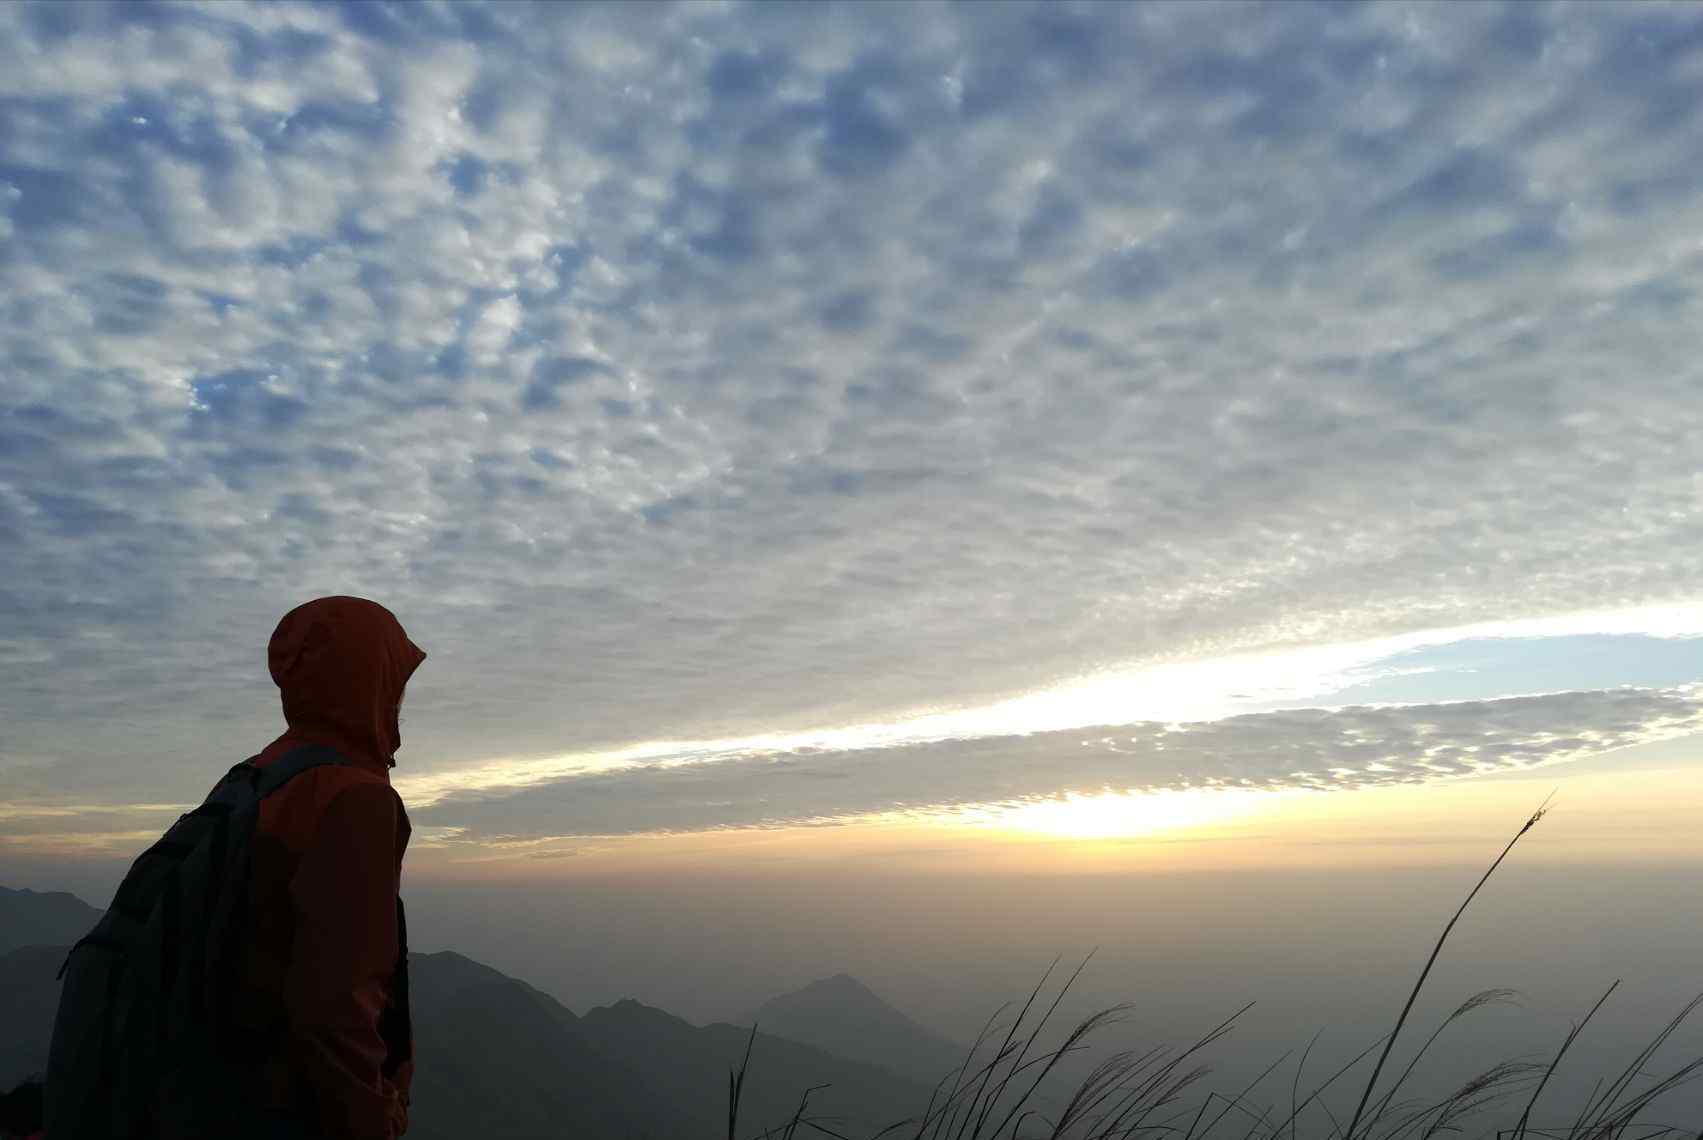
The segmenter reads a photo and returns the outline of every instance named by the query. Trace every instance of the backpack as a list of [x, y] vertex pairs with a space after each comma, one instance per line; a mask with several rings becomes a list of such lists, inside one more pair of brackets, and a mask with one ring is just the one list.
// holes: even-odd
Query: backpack
[[[254, 1112], [256, 1058], [236, 1046], [231, 1026], [232, 1004], [245, 943], [251, 870], [251, 846], [262, 800], [305, 770], [346, 761], [330, 748], [307, 746], [290, 751], [263, 769], [248, 759], [229, 770], [200, 806], [184, 815], [132, 864], [104, 917], [69, 951], [59, 975], [64, 980], [50, 1047], [46, 1091], [46, 1125], [54, 1140], [141, 1140], [241, 1136], [243, 1115]], [[393, 1017], [407, 1018], [406, 945], [399, 899], [400, 958], [393, 990]]]

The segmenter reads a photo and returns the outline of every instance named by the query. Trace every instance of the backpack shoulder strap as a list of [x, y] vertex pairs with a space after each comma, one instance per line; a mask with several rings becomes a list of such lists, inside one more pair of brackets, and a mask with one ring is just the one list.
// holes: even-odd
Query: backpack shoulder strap
[[319, 745], [304, 745], [288, 752], [264, 767], [257, 766], [251, 758], [234, 767], [226, 779], [245, 777], [253, 788], [255, 797], [260, 800], [276, 791], [296, 776], [313, 768], [329, 765], [347, 766], [348, 761], [334, 749]]

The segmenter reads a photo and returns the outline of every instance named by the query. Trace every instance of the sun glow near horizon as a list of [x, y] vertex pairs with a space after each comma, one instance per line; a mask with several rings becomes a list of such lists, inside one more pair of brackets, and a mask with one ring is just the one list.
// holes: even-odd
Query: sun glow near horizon
[[934, 808], [917, 807], [783, 825], [524, 839], [510, 836], [492, 844], [461, 834], [432, 834], [413, 857], [413, 874], [435, 880], [556, 882], [570, 878], [627, 875], [788, 877], [831, 869], [834, 875], [878, 877], [897, 874], [1150, 874], [1376, 866], [1476, 866], [1552, 792], [1557, 811], [1524, 846], [1526, 862], [1696, 864], [1703, 856], [1693, 821], [1703, 809], [1703, 790], [1693, 774], [1703, 735], [1625, 748], [1611, 764], [1606, 758], [1554, 766], [1540, 772], [1511, 772], [1362, 787], [1283, 787], [1197, 786], [1150, 790], [1105, 790]]
[[1271, 808], [1278, 799], [1310, 791], [1306, 789], [1179, 788], [1146, 790], [1106, 791], [1094, 794], [1070, 793], [992, 810], [975, 823], [1001, 831], [1063, 839], [1097, 840], [1138, 838], [1161, 833], [1185, 832], [1208, 825], [1227, 823]]
[[[394, 781], [412, 805], [428, 806], [454, 795], [518, 789], [612, 771], [690, 766], [793, 752], [850, 751], [1145, 722], [1208, 722], [1241, 714], [1282, 708], [1333, 707], [1347, 702], [1332, 698], [1360, 681], [1390, 673], [1389, 664], [1405, 652], [1468, 641], [1556, 638], [1594, 633], [1667, 637], [1703, 637], [1703, 600], [1431, 629], [1337, 644], [1280, 647], [1190, 660], [1141, 662], [1100, 668], [1015, 696], [957, 708], [916, 711], [855, 723], [700, 739], [651, 740], [552, 755], [494, 758], [397, 774]], [[1530, 691], [1517, 678], [1488, 676], [1478, 697], [1491, 700]]]

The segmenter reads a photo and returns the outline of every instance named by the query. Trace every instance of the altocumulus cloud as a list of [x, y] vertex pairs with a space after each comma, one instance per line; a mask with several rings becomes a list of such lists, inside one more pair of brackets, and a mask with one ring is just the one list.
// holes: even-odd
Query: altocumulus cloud
[[518, 789], [491, 788], [479, 795], [450, 796], [412, 814], [425, 825], [450, 829], [458, 842], [816, 824], [896, 812], [928, 816], [968, 807], [1016, 805], [1059, 794], [1206, 788], [1259, 790], [1352, 788], [1522, 770], [1697, 731], [1703, 724], [1703, 688], [1615, 690], [1418, 706], [1290, 710], [1184, 724], [1139, 723], [1084, 731], [1044, 733], [841, 752], [793, 752], [698, 764], [653, 763]]
[[[0, 757], [14, 786], [152, 801], [203, 787], [209, 740], [262, 732], [263, 640], [279, 612], [316, 591], [366, 592], [393, 605], [433, 656], [411, 701], [411, 751], [437, 763], [630, 740], [837, 722], [1008, 694], [1095, 666], [1696, 597], [1703, 193], [1703, 12], [1690, 6], [856, 6], [88, 5], [0, 6]], [[813, 791], [777, 819], [929, 797], [799, 776]], [[1093, 781], [1104, 760], [1073, 744], [1035, 763], [1054, 788]], [[981, 744], [928, 750], [945, 787]], [[112, 774], [113, 756], [140, 751], [151, 764]]]

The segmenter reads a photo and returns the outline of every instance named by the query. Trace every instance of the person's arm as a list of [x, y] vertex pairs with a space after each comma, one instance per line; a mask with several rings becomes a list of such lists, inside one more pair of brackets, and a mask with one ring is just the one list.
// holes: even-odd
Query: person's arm
[[397, 799], [387, 784], [359, 782], [338, 794], [329, 804], [290, 884], [296, 927], [284, 995], [289, 1024], [289, 1060], [299, 1084], [313, 1101], [318, 1129], [329, 1140], [392, 1140], [398, 1129], [398, 1090], [381, 1074], [387, 1048], [378, 1028], [398, 954], [396, 922], [397, 868], [396, 861]]

